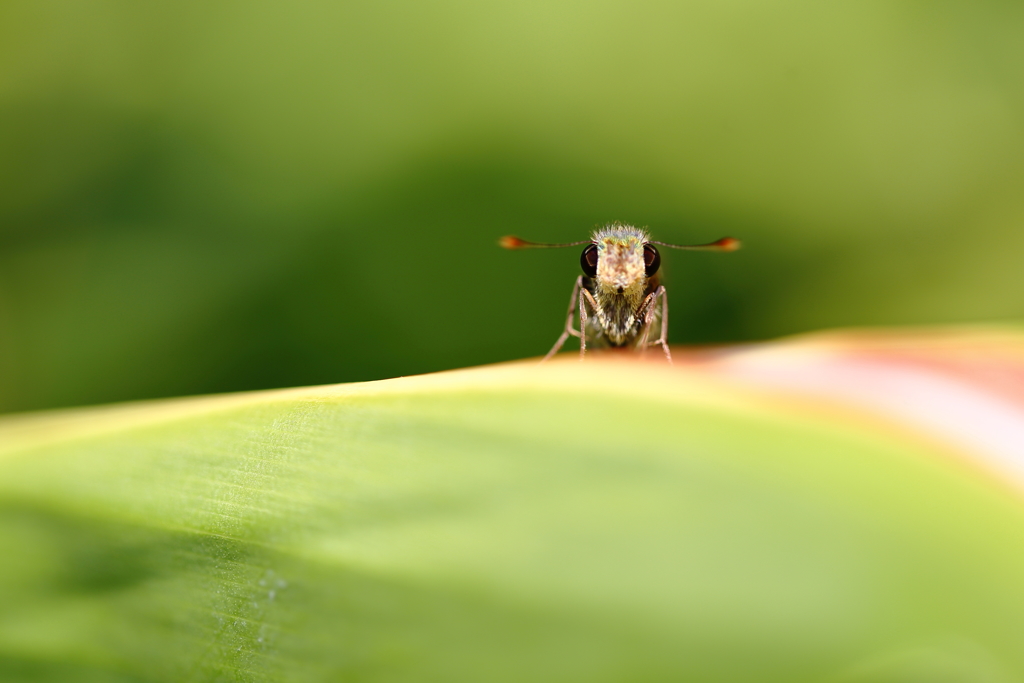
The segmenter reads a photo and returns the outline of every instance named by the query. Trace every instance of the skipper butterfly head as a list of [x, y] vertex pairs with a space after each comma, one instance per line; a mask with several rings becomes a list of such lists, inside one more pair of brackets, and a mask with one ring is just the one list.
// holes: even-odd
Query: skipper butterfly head
[[[711, 243], [695, 245], [678, 245], [651, 240], [645, 230], [619, 223], [612, 223], [594, 232], [590, 240], [557, 244], [532, 242], [513, 236], [502, 237], [498, 244], [507, 249], [566, 247], [585, 245], [579, 258], [583, 275], [577, 277], [572, 293], [564, 330], [544, 360], [551, 358], [572, 335], [580, 338], [580, 360], [586, 352], [588, 336], [600, 345], [620, 347], [633, 344], [641, 353], [649, 346], [656, 345], [661, 347], [669, 364], [672, 360], [667, 339], [668, 308], [666, 290], [657, 277], [662, 259], [656, 245], [677, 249], [712, 251], [734, 251], [740, 247], [740, 242], [728, 236]], [[579, 330], [572, 324], [578, 314]]]

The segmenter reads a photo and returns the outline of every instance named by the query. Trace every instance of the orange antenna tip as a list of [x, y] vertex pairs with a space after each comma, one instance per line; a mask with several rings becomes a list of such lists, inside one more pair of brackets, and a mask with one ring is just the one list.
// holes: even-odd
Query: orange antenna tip
[[507, 235], [500, 238], [498, 244], [505, 249], [518, 249], [526, 246], [527, 242], [515, 236]]
[[723, 251], [735, 251], [741, 248], [742, 242], [735, 238], [729, 237], [725, 237], [712, 243]]

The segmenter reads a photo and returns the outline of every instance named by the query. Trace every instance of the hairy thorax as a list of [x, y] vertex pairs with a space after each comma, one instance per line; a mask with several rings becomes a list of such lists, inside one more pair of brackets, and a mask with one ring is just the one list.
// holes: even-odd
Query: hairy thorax
[[629, 343], [637, 336], [641, 323], [638, 314], [644, 294], [640, 287], [631, 287], [620, 293], [615, 289], [606, 287], [591, 279], [589, 288], [599, 306], [593, 317], [594, 324], [611, 345], [620, 346]]

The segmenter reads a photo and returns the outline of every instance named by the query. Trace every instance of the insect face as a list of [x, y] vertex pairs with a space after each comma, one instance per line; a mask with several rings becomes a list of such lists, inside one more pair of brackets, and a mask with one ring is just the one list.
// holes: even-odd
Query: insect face
[[595, 236], [595, 244], [597, 251], [596, 281], [599, 288], [610, 294], [641, 294], [646, 281], [645, 248], [646, 236], [641, 230], [617, 228], [600, 230]]

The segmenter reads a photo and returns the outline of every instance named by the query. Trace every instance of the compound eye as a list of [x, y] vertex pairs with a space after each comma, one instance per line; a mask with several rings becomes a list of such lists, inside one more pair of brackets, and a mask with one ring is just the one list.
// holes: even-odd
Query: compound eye
[[647, 244], [644, 247], [644, 251], [645, 273], [647, 277], [653, 276], [660, 269], [660, 254], [656, 248], [653, 245]]
[[581, 255], [581, 266], [584, 273], [587, 277], [594, 278], [597, 274], [598, 252], [597, 245], [591, 244], [584, 249]]

